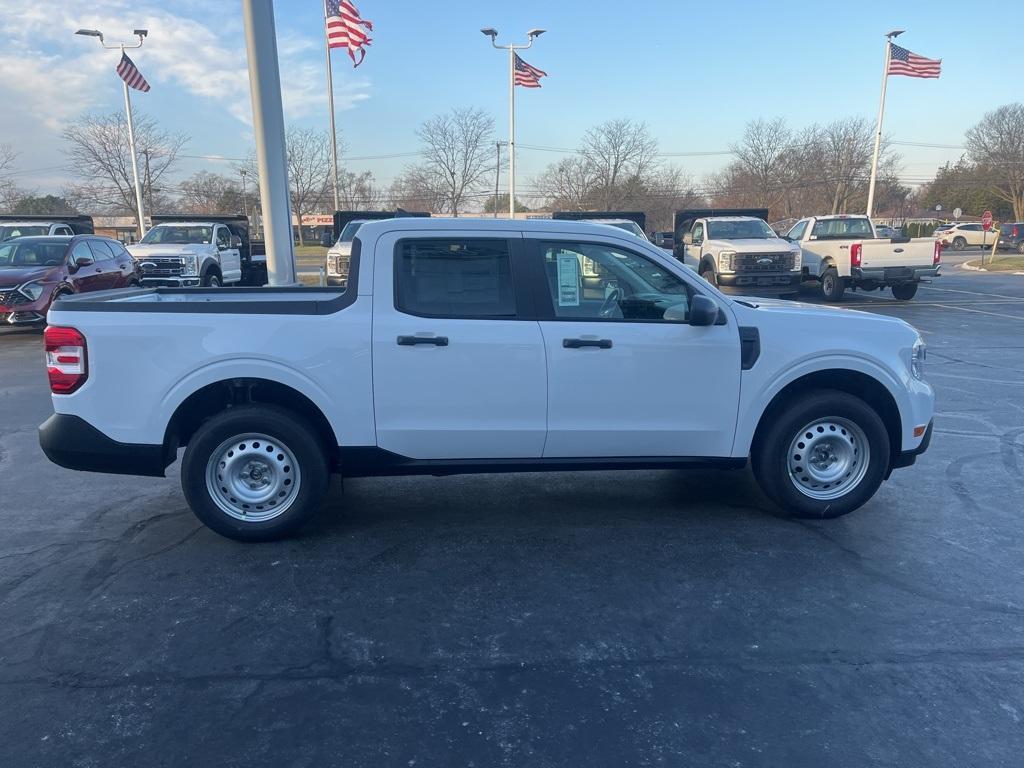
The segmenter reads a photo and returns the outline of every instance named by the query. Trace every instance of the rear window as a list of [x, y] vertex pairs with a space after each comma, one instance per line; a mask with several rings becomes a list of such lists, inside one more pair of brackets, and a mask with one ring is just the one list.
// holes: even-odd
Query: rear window
[[821, 239], [839, 239], [863, 237], [872, 238], [873, 234], [869, 221], [865, 218], [847, 218], [843, 219], [834, 219], [818, 220], [814, 225], [811, 236]]
[[467, 318], [513, 318], [517, 314], [508, 243], [503, 239], [417, 239], [399, 242], [396, 248], [395, 267], [395, 291], [396, 309], [411, 314], [432, 317]]

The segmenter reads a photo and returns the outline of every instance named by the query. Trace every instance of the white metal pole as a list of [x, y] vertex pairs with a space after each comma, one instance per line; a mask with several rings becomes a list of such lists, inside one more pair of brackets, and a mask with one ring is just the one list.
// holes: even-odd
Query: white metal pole
[[[139, 234], [140, 238], [146, 234], [144, 203], [138, 168], [136, 148], [134, 133], [133, 118], [129, 89], [126, 81], [122, 81], [127, 123], [130, 152], [137, 208]], [[124, 47], [122, 44], [121, 49], [122, 55], [124, 55]]]
[[493, 212], [494, 218], [497, 218], [498, 214], [499, 185], [500, 183], [500, 149], [501, 143], [499, 140], [496, 144], [496, 169], [495, 192]]
[[334, 204], [334, 211], [340, 210], [338, 156], [335, 119], [335, 110], [333, 94], [333, 80], [331, 51], [327, 34], [327, 5], [324, 1], [324, 19], [326, 62], [328, 98], [332, 154], [332, 173]]
[[515, 218], [515, 46], [510, 44], [509, 49], [509, 218]]
[[268, 280], [271, 286], [296, 286], [286, 144], [275, 26], [272, 0], [242, 0], [243, 14], [253, 114], [253, 122], [267, 257]]
[[877, 123], [869, 184], [866, 214], [869, 218], [873, 216], [873, 209], [878, 166], [887, 84], [892, 41], [890, 37], [886, 37], [885, 58]]

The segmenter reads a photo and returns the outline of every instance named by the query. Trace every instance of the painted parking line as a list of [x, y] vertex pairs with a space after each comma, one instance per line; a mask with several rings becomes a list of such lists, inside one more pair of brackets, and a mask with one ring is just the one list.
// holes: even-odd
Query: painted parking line
[[961, 289], [941, 288], [930, 286], [922, 286], [922, 290], [958, 293], [997, 298], [1024, 300], [1024, 297], [1020, 296], [1013, 296], [1002, 294], [990, 293], [986, 293], [975, 291], [969, 291]]

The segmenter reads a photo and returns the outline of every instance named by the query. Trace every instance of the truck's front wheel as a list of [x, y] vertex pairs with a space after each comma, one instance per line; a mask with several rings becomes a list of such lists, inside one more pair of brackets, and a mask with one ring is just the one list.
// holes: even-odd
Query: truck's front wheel
[[704, 265], [698, 274], [709, 283], [714, 286], [718, 287], [718, 281], [715, 269], [709, 265]]
[[803, 518], [828, 518], [840, 516], [858, 508], [872, 497], [883, 480], [888, 467], [890, 452], [888, 432], [879, 415], [864, 401], [847, 393], [835, 391], [817, 391], [801, 397], [776, 413], [776, 421], [765, 426], [765, 434], [759, 434], [752, 453], [753, 470], [761, 487], [772, 500], [795, 516]]
[[181, 474], [183, 491], [192, 510], [204, 524], [224, 536], [241, 541], [263, 541], [281, 538], [293, 532], [314, 514], [327, 488], [329, 473], [325, 453], [313, 430], [299, 417], [280, 408], [264, 405], [245, 405], [225, 411], [204, 423], [189, 442], [184, 455]]

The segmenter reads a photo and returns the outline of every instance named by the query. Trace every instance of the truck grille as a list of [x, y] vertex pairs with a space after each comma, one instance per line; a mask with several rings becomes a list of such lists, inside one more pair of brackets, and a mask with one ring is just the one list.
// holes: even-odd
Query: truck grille
[[771, 253], [737, 254], [734, 258], [734, 268], [736, 272], [781, 272], [794, 270], [794, 254], [787, 252], [783, 253]]
[[350, 267], [351, 255], [333, 255], [329, 266], [328, 273], [333, 277], [347, 278]]
[[144, 278], [172, 277], [181, 276], [183, 259], [176, 257], [156, 257], [152, 258], [140, 259], [139, 264]]
[[21, 304], [29, 303], [29, 299], [15, 288], [0, 289], [0, 305], [7, 306], [15, 306]]

